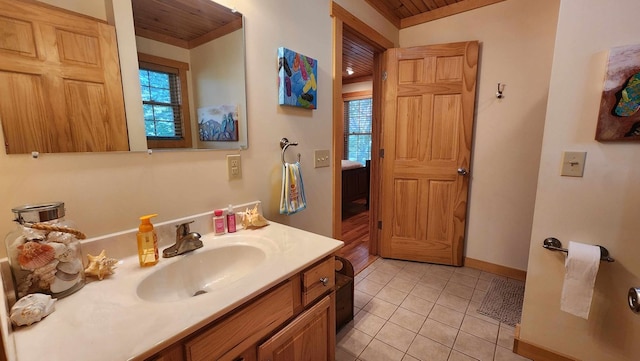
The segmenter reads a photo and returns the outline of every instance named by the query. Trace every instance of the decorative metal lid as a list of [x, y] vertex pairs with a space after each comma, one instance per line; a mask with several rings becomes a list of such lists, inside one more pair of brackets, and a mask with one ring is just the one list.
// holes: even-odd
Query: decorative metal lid
[[15, 221], [21, 223], [30, 223], [45, 222], [61, 218], [65, 216], [64, 202], [53, 202], [49, 203], [45, 203], [29, 205], [25, 205], [13, 208], [12, 211], [16, 216]]

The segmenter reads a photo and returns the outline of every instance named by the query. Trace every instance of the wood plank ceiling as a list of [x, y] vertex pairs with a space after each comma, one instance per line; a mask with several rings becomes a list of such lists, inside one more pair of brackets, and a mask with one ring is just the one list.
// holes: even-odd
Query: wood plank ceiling
[[[364, 0], [399, 29], [416, 25], [500, 2], [506, 0]], [[360, 38], [355, 34], [345, 29], [343, 36], [343, 62], [342, 71], [344, 84], [372, 79], [373, 55], [375, 51], [372, 46], [368, 45], [365, 40]], [[354, 72], [350, 76], [347, 71], [348, 67]]]
[[132, 5], [135, 31], [136, 35], [188, 49], [192, 48], [242, 28], [242, 14], [231, 10], [210, 0], [132, 0]]

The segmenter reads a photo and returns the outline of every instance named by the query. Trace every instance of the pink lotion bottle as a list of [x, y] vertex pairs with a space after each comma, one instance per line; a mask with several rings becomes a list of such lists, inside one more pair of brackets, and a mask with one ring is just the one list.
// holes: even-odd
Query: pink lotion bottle
[[217, 235], [221, 235], [225, 234], [225, 220], [223, 216], [223, 211], [221, 210], [215, 210], [214, 213], [213, 221], [214, 229], [214, 234]]
[[236, 217], [231, 204], [229, 204], [226, 216], [227, 231], [228, 233], [232, 233], [236, 232]]

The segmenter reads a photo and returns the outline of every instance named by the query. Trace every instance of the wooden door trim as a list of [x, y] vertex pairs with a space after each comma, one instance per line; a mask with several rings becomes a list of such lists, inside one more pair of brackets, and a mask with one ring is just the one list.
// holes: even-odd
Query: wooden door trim
[[357, 17], [333, 1], [331, 1], [330, 14], [332, 17], [340, 19], [342, 23], [363, 36], [363, 39], [369, 40], [369, 43], [383, 49], [387, 49], [395, 47], [395, 44], [390, 40], [362, 21]]
[[342, 196], [341, 159], [344, 152], [344, 145], [342, 138], [344, 130], [343, 119], [342, 82], [342, 69], [343, 27], [343, 22], [339, 18], [334, 16], [333, 19], [333, 123], [332, 149], [333, 153], [333, 189], [332, 210], [333, 218], [332, 220], [333, 238], [338, 239], [342, 239]]
[[343, 121], [342, 64], [343, 30], [345, 26], [362, 35], [370, 41], [379, 51], [374, 56], [373, 92], [372, 149], [376, 153], [372, 154], [370, 189], [370, 230], [369, 253], [376, 256], [379, 252], [379, 234], [377, 224], [380, 212], [379, 185], [381, 177], [379, 153], [381, 138], [382, 64], [381, 55], [384, 50], [393, 48], [395, 44], [337, 4], [331, 0], [330, 13], [333, 19], [333, 140], [332, 145], [333, 157], [333, 164], [332, 237], [338, 239], [342, 239], [342, 184], [340, 163], [344, 151], [343, 138], [344, 126]]
[[369, 255], [378, 255], [380, 251], [380, 230], [377, 225], [381, 217], [381, 211], [380, 207], [381, 203], [381, 177], [382, 179], [381, 167], [383, 159], [379, 156], [382, 148], [382, 107], [383, 95], [382, 86], [383, 68], [382, 53], [374, 53], [373, 88], [372, 98], [373, 100], [372, 117], [372, 150], [370, 176], [370, 205], [369, 250]]

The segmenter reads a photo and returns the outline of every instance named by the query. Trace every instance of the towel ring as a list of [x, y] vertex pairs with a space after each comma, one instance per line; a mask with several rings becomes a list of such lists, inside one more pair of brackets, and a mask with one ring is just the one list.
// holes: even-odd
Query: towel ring
[[[281, 155], [282, 165], [286, 165], [285, 157], [285, 153], [288, 147], [291, 146], [296, 146], [299, 144], [296, 142], [291, 142], [286, 138], [282, 138], [280, 141], [280, 146], [282, 150]], [[298, 158], [298, 162], [300, 162], [300, 153], [297, 154]]]

